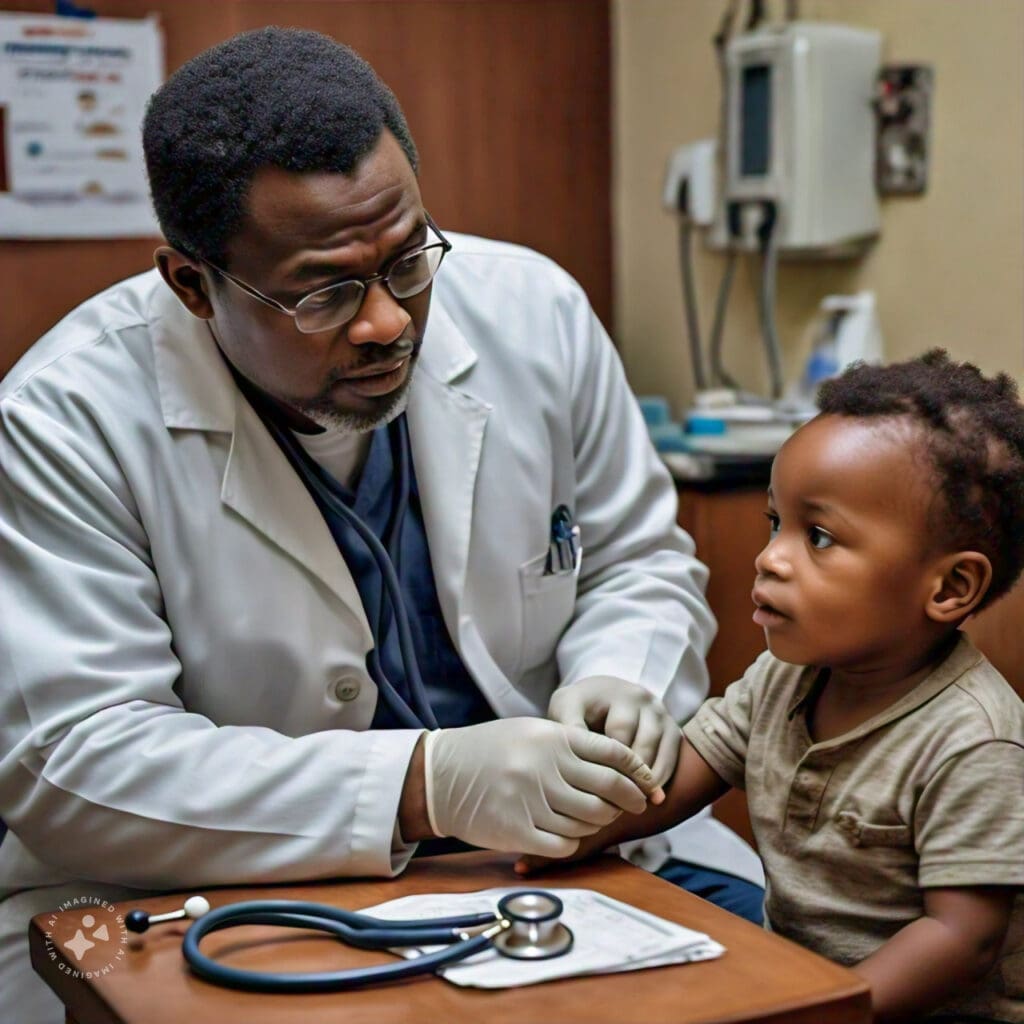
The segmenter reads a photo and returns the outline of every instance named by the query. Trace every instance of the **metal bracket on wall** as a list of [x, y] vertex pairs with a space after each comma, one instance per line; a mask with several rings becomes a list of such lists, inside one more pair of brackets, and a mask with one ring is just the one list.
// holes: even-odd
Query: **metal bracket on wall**
[[928, 171], [930, 134], [930, 115], [934, 79], [932, 66], [917, 64], [889, 64], [880, 68], [873, 104], [876, 115], [876, 144], [875, 177], [878, 195], [900, 195], [921, 194], [926, 190]]

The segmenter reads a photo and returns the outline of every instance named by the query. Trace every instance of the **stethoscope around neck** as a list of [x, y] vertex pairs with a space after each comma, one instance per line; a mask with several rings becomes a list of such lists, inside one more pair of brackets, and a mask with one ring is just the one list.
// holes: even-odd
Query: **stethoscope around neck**
[[282, 427], [249, 389], [244, 389], [254, 407], [300, 477], [318, 500], [353, 529], [369, 551], [378, 569], [394, 615], [400, 653], [411, 700], [411, 707], [387, 677], [380, 659], [385, 627], [386, 605], [382, 597], [375, 623], [371, 622], [375, 646], [366, 655], [367, 668], [381, 696], [402, 727], [412, 729], [438, 729], [438, 723], [429, 702], [416, 656], [409, 619], [394, 562], [409, 501], [411, 482], [407, 423], [404, 416], [397, 417], [388, 427], [396, 473], [392, 512], [383, 544], [355, 512], [347, 506], [326, 480], [321, 469], [306, 456], [288, 430]]
[[[568, 954], [574, 943], [573, 933], [560, 921], [564, 903], [556, 896], [543, 890], [519, 890], [508, 893], [498, 901], [495, 912], [419, 920], [389, 920], [312, 902], [280, 900], [243, 901], [211, 910], [203, 897], [190, 897], [182, 910], [155, 916], [139, 909], [125, 915], [126, 929], [140, 934], [155, 924], [188, 918], [194, 919], [182, 942], [183, 955], [194, 974], [218, 986], [257, 992], [293, 994], [340, 991], [428, 974], [493, 947], [500, 955], [517, 960], [544, 960]], [[349, 945], [364, 949], [389, 949], [439, 945], [445, 948], [396, 963], [340, 971], [294, 974], [277, 974], [232, 967], [216, 961], [201, 951], [200, 942], [210, 933], [241, 925], [268, 925], [316, 930], [330, 934]]]

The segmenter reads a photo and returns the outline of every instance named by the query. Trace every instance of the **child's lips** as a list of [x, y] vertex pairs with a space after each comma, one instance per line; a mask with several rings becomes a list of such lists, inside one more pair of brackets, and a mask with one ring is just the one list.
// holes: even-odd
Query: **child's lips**
[[752, 616], [754, 623], [762, 627], [772, 628], [777, 627], [789, 621], [788, 617], [767, 606], [761, 606], [756, 608]]
[[765, 593], [755, 588], [751, 596], [756, 607], [752, 617], [756, 624], [763, 627], [773, 627], [789, 621], [790, 617], [781, 611], [774, 605], [770, 601]]

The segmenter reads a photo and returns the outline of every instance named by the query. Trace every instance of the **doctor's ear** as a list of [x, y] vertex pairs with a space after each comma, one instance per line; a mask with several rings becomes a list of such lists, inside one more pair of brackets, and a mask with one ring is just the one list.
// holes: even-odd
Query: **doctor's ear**
[[975, 611], [987, 592], [992, 581], [992, 567], [987, 555], [974, 551], [962, 551], [945, 556], [938, 564], [932, 590], [925, 608], [926, 615], [934, 621], [946, 624], [957, 623]]
[[193, 315], [204, 320], [212, 319], [214, 312], [208, 294], [208, 285], [198, 265], [192, 260], [170, 246], [161, 246], [154, 252], [154, 261], [162, 277], [178, 298]]

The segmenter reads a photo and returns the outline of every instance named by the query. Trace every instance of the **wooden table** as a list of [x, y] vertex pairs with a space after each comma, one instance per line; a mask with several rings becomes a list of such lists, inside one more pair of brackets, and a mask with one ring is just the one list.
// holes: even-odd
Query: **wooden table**
[[[479, 1021], [489, 1024], [595, 1024], [628, 1022], [804, 1024], [867, 1024], [870, 1020], [869, 994], [855, 974], [615, 858], [608, 855], [590, 863], [536, 877], [538, 886], [591, 888], [708, 934], [728, 948], [718, 960], [595, 977], [568, 979], [519, 989], [488, 991], [458, 988], [439, 979], [413, 979], [378, 988], [323, 995], [261, 995], [218, 988], [191, 976], [179, 951], [185, 925], [180, 922], [156, 926], [144, 936], [132, 936], [123, 955], [107, 974], [88, 980], [71, 978], [49, 954], [80, 927], [88, 909], [63, 910], [55, 927], [52, 915], [38, 915], [29, 926], [33, 966], [63, 1001], [73, 1024], [307, 1024], [396, 1024]], [[523, 883], [510, 869], [514, 858], [485, 852], [415, 860], [401, 878], [208, 891], [212, 906], [248, 898], [308, 899], [356, 909], [417, 892], [459, 892]], [[329, 970], [380, 962], [388, 956], [348, 949], [325, 935], [248, 925], [205, 938], [203, 950], [239, 967], [280, 971]], [[117, 906], [120, 913], [137, 906], [156, 914], [181, 907], [182, 897], [165, 896]]]

